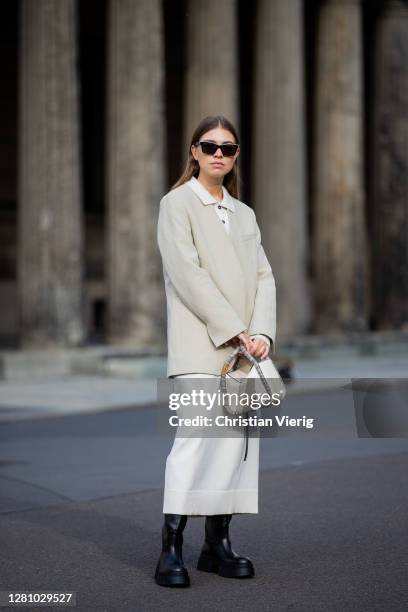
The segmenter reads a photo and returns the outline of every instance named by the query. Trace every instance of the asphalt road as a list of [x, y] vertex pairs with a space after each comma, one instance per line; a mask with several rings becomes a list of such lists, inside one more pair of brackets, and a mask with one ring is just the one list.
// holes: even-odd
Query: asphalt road
[[408, 513], [408, 440], [401, 438], [388, 439], [358, 438], [350, 409], [344, 410], [344, 394], [335, 392], [294, 399], [293, 411], [307, 412], [307, 401], [344, 415], [329, 434], [314, 437], [307, 434], [266, 437], [261, 440], [259, 515], [233, 516], [230, 532], [234, 549], [252, 558], [256, 573], [254, 580], [227, 579], [197, 571], [194, 566], [202, 543], [204, 518], [190, 516], [185, 532], [184, 557], [192, 581], [189, 589], [170, 589], [156, 586], [153, 575], [161, 544], [163, 468], [173, 437], [157, 430], [160, 407], [137, 408], [90, 415], [71, 416], [3, 424], [0, 431], [0, 590], [76, 591], [78, 610], [190, 610], [346, 611], [402, 611], [408, 609], [407, 517]]

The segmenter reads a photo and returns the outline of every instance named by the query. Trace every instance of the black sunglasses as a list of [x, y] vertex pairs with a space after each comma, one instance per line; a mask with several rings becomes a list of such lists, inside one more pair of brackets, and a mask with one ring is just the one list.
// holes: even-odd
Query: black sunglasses
[[216, 151], [220, 148], [224, 157], [230, 157], [234, 156], [239, 146], [238, 144], [233, 143], [229, 144], [225, 144], [219, 145], [216, 143], [205, 141], [200, 141], [196, 143], [196, 146], [201, 144], [201, 149], [203, 154], [210, 155], [214, 155]]

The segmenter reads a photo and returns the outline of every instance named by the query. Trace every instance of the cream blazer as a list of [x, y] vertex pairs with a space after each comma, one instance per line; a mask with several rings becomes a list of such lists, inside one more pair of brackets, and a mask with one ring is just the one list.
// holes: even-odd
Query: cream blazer
[[167, 307], [167, 337], [168, 351], [167, 376], [191, 373], [219, 374], [226, 358], [233, 348], [227, 342], [242, 331], [246, 331], [250, 334], [265, 334], [271, 341], [270, 351], [275, 351], [276, 324], [276, 288], [273, 273], [261, 243], [261, 235], [254, 211], [240, 200], [233, 198], [234, 210], [230, 216], [230, 234], [227, 234], [220, 220], [212, 209], [213, 204], [204, 203], [188, 185], [184, 184], [168, 192], [161, 200], [157, 230], [157, 242], [162, 259]]

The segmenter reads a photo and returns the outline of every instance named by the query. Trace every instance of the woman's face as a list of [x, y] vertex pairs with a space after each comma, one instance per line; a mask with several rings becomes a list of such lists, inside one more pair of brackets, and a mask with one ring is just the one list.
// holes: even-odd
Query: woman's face
[[[223, 177], [230, 172], [240, 152], [239, 146], [233, 157], [224, 156], [219, 147], [213, 154], [203, 154], [201, 145], [196, 146], [192, 145], [191, 149], [193, 157], [198, 161], [200, 168], [200, 172], [212, 178], [218, 178], [222, 181]], [[232, 133], [224, 128], [219, 127], [210, 130], [206, 132], [200, 137], [200, 141], [204, 141], [217, 143], [218, 145], [235, 143], [235, 139]]]

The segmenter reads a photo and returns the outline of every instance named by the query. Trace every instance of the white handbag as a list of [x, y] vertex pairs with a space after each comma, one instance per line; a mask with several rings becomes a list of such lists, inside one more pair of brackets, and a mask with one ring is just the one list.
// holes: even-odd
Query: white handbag
[[[241, 400], [245, 394], [249, 400], [251, 393], [265, 393], [269, 395], [267, 402], [262, 401], [262, 407], [279, 405], [286, 395], [286, 389], [282, 379], [276, 367], [270, 358], [258, 360], [246, 350], [242, 343], [235, 348], [227, 358], [222, 368], [220, 378], [220, 390], [227, 395], [223, 399], [223, 405], [228, 412], [233, 415], [245, 414], [253, 410], [250, 403], [244, 404]], [[229, 394], [233, 394], [234, 401], [230, 401]], [[242, 353], [243, 359], [237, 353]]]

